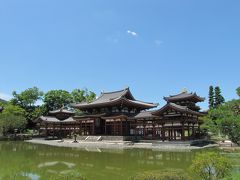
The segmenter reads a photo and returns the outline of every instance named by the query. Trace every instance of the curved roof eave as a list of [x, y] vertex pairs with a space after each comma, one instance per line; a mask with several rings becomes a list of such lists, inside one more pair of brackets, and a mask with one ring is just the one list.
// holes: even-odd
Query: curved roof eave
[[165, 109], [169, 108], [169, 107], [178, 111], [187, 113], [201, 116], [205, 115], [203, 114], [202, 113], [193, 111], [184, 106], [181, 107], [180, 105], [177, 105], [173, 103], [167, 103], [167, 104], [158, 110], [157, 110], [151, 114], [156, 115], [158, 115], [163, 112], [165, 111]]
[[109, 105], [114, 105], [118, 103], [128, 103], [132, 104], [136, 106], [141, 106], [145, 108], [153, 108], [158, 106], [158, 104], [154, 103], [147, 103], [140, 101], [134, 100], [130, 100], [123, 97], [119, 97], [119, 98], [114, 99], [108, 102], [106, 102], [95, 104], [91, 103], [87, 104], [77, 104], [74, 106], [73, 107], [81, 109], [81, 108], [84, 109], [96, 107], [101, 107]]

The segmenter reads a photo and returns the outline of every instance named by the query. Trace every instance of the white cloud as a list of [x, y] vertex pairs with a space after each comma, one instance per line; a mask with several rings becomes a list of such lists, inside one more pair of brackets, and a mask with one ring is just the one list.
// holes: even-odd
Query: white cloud
[[130, 30], [127, 30], [127, 33], [133, 36], [137, 36], [139, 35], [135, 32]]
[[163, 44], [163, 41], [159, 40], [154, 40], [154, 43], [159, 46], [159, 45]]
[[11, 95], [0, 92], [0, 98], [4, 100], [9, 100], [13, 97]]

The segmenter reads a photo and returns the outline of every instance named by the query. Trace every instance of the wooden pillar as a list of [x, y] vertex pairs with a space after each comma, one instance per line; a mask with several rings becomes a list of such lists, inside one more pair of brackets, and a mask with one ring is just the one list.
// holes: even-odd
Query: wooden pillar
[[155, 139], [156, 132], [154, 131], [156, 131], [155, 129], [155, 125], [152, 120], [152, 139]]
[[113, 119], [113, 135], [115, 135], [115, 119]]
[[93, 120], [92, 129], [92, 135], [95, 135], [95, 121], [96, 119]]
[[122, 117], [120, 120], [120, 134], [122, 137], [123, 133], [123, 128]]
[[195, 126], [194, 128], [195, 124], [196, 123], [193, 123], [192, 128], [193, 134], [193, 138], [195, 138]]
[[146, 133], [146, 131], [145, 133], [146, 129], [146, 126], [144, 122], [143, 123], [143, 134], [145, 139]]
[[82, 121], [80, 121], [79, 128], [79, 134], [82, 135]]
[[174, 128], [174, 140], [176, 140], [176, 130]]
[[45, 127], [45, 137], [49, 136], [48, 135], [48, 124], [46, 122]]
[[53, 135], [52, 135], [54, 139], [55, 133], [55, 124], [53, 122]]
[[170, 142], [170, 129], [167, 130], [168, 134], [168, 139]]
[[60, 123], [60, 139], [64, 138], [63, 137], [62, 130], [62, 123]]
[[107, 119], [105, 119], [105, 135], [107, 135]]
[[162, 141], [165, 141], [165, 128], [163, 123], [162, 125], [162, 132], [161, 130], [162, 134]]
[[129, 135], [128, 130], [129, 132], [128, 127], [128, 122], [126, 118], [125, 120], [125, 135]]
[[188, 139], [190, 136], [190, 131], [189, 122], [188, 125]]
[[184, 122], [182, 122], [182, 129], [181, 136], [181, 140], [185, 141], [185, 133]]

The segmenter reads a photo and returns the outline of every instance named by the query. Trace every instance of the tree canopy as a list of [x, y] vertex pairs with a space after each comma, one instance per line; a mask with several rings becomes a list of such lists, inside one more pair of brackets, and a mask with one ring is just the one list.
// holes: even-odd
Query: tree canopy
[[90, 102], [94, 100], [96, 98], [96, 94], [94, 92], [90, 91], [87, 90], [89, 89], [82, 89], [84, 90], [78, 89], [74, 89], [71, 94], [73, 99], [74, 104], [75, 103], [86, 102]]
[[53, 110], [58, 109], [64, 106], [66, 106], [73, 102], [73, 99], [71, 95], [68, 91], [64, 90], [49, 90], [44, 96], [44, 105], [45, 105], [47, 110]]
[[34, 125], [34, 123], [32, 121], [42, 114], [42, 110], [43, 108], [37, 105], [36, 104], [37, 101], [42, 99], [44, 93], [37, 88], [38, 87], [32, 87], [34, 88], [29, 88], [25, 90], [20, 93], [17, 93], [15, 90], [13, 93], [13, 99], [11, 99], [10, 103], [16, 106], [18, 106], [25, 110], [24, 116], [25, 118], [28, 122], [27, 126], [28, 128], [32, 128]]
[[231, 174], [231, 172], [232, 168], [231, 163], [228, 159], [221, 155], [217, 153], [213, 152], [203, 152], [205, 153], [200, 153], [196, 155], [190, 168], [190, 170], [197, 174], [198, 175], [202, 178], [206, 180], [211, 180], [215, 179], [216, 180], [221, 179], [225, 177], [229, 177]]
[[4, 106], [4, 110], [0, 114], [0, 132], [4, 133], [11, 132], [15, 129], [24, 129], [27, 123], [27, 121], [25, 117], [24, 118], [25, 112], [25, 110], [18, 106], [13, 105], [9, 103]]
[[208, 101], [209, 105], [209, 108], [214, 108], [214, 90], [213, 86], [210, 86], [209, 89], [209, 103]]
[[214, 109], [211, 109], [208, 111], [208, 115], [203, 118], [204, 122], [204, 123], [201, 128], [204, 128], [210, 132], [216, 134], [219, 132], [224, 135], [227, 135], [231, 141], [240, 145], [240, 100], [231, 100], [221, 105]]
[[215, 102], [215, 107], [216, 107], [224, 103], [225, 101], [224, 97], [222, 96], [220, 87], [218, 86], [216, 86], [215, 89], [215, 94], [214, 99], [215, 97], [214, 102], [215, 100], [214, 104]]
[[240, 99], [240, 88], [239, 86], [236, 90], [237, 94], [239, 97]]
[[43, 92], [38, 89], [37, 87], [32, 87], [34, 88], [29, 88], [25, 90], [18, 94], [16, 91], [13, 91], [12, 96], [13, 94], [13, 99], [11, 100], [12, 104], [17, 105], [25, 109], [30, 108], [34, 106], [38, 100], [42, 99], [43, 95]]

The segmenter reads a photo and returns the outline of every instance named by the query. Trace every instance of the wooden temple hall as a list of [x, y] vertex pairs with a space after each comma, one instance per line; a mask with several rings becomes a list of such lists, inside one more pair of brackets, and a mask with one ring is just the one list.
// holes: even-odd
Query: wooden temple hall
[[40, 117], [36, 120], [41, 132], [47, 136], [60, 134], [65, 137], [74, 133], [83, 136], [94, 136], [111, 137], [115, 136], [126, 137], [123, 139], [142, 139], [171, 140], [187, 140], [196, 138], [199, 131], [199, 127], [201, 122], [198, 118], [204, 115], [200, 111], [200, 107], [195, 104], [204, 101], [204, 98], [200, 97], [195, 93], [189, 93], [185, 91], [179, 94], [163, 98], [167, 102], [162, 108], [157, 108], [158, 104], [140, 101], [135, 99], [129, 88], [127, 88], [122, 90], [113, 92], [104, 92], [95, 100], [89, 103], [82, 103], [70, 105], [74, 108], [80, 110], [81, 115], [75, 115], [75, 113], [71, 111], [63, 109], [49, 112], [49, 116]]

